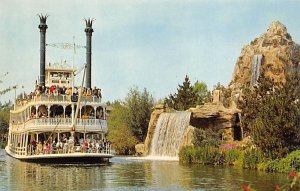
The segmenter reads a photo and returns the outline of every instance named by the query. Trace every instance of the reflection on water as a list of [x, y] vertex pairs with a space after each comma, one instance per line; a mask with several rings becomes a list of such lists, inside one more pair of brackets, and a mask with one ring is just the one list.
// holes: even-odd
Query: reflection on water
[[275, 185], [287, 182], [287, 176], [283, 174], [269, 174], [262, 172], [229, 168], [201, 166], [185, 166], [179, 165], [178, 161], [161, 161], [143, 160], [139, 158], [135, 158], [117, 157], [112, 159], [110, 164], [102, 165], [75, 165], [39, 164], [22, 162], [7, 156], [3, 149], [0, 152], [0, 190], [81, 190], [227, 190], [241, 190], [241, 185], [245, 182], [249, 183], [258, 190], [274, 190]]

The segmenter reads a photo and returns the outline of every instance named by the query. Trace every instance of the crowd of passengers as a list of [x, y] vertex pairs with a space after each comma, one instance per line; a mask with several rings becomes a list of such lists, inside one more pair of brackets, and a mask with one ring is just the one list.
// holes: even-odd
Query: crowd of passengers
[[39, 141], [37, 142], [34, 140], [30, 142], [29, 147], [32, 155], [47, 154], [62, 154], [78, 152], [85, 153], [100, 153], [107, 152], [110, 148], [110, 143], [108, 140], [104, 139], [100, 140], [101, 139], [86, 139], [86, 140], [74, 138], [76, 139], [74, 140], [70, 138], [65, 138], [60, 140], [51, 142], [52, 141]]
[[[52, 96], [67, 95], [69, 96], [74, 95], [78, 95], [78, 88], [76, 87], [74, 87], [73, 94], [72, 93], [72, 88], [63, 86], [61, 87], [57, 85], [53, 85], [49, 87], [42, 86], [38, 85], [36, 85], [36, 87], [34, 91], [27, 95], [25, 92], [23, 96], [26, 99], [32, 99], [36, 96], [45, 95], [54, 95]], [[94, 96], [98, 98], [102, 98], [101, 91], [101, 89], [99, 88], [96, 87], [92, 88], [83, 88], [82, 92], [82, 96]]]

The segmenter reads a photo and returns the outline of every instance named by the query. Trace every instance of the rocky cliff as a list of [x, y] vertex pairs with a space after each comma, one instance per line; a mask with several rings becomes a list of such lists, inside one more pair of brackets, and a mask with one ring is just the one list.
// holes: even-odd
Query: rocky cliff
[[152, 143], [153, 136], [156, 126], [158, 119], [161, 113], [163, 113], [165, 110], [164, 105], [160, 104], [155, 106], [153, 112], [151, 114], [150, 120], [149, 122], [147, 135], [144, 144], [144, 151], [143, 155], [147, 155], [149, 152], [151, 145], [151, 141]]
[[267, 31], [259, 37], [253, 40], [250, 44], [245, 46], [242, 50], [240, 55], [237, 60], [233, 74], [233, 79], [231, 83], [235, 88], [240, 89], [244, 85], [250, 84], [251, 78], [253, 74], [253, 59], [255, 55], [261, 55], [262, 57], [261, 66], [260, 71], [264, 71], [266, 76], [270, 77], [276, 81], [285, 81], [285, 71], [287, 67], [294, 66], [298, 66], [300, 59], [300, 46], [293, 42], [291, 35], [287, 31], [286, 27], [278, 21], [272, 22]]

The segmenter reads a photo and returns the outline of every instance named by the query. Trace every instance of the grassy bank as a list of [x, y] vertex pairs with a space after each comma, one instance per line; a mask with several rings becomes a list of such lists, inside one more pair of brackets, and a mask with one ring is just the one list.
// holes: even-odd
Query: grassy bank
[[220, 165], [227, 166], [232, 165], [236, 167], [250, 169], [256, 169], [265, 171], [270, 172], [287, 172], [296, 171], [300, 170], [300, 150], [295, 151], [290, 153], [284, 158], [273, 160], [266, 157], [264, 155], [259, 149], [253, 149], [249, 148], [245, 149], [236, 148], [228, 150], [222, 150], [218, 148], [212, 147], [200, 147], [186, 146], [181, 149], [179, 155], [179, 159], [181, 163], [188, 164], [193, 164], [216, 165]]

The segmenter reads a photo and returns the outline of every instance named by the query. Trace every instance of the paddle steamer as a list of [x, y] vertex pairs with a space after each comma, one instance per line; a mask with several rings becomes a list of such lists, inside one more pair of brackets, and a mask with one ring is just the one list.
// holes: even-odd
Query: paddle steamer
[[77, 71], [65, 63], [55, 64], [46, 64], [46, 31], [48, 27], [46, 23], [48, 15], [39, 15], [40, 21], [39, 27], [40, 31], [40, 74], [39, 81], [36, 85], [36, 89], [31, 93], [23, 98], [16, 99], [14, 109], [10, 111], [10, 119], [8, 140], [8, 144], [5, 149], [8, 155], [21, 160], [34, 162], [53, 163], [93, 163], [108, 162], [113, 156], [110, 143], [105, 137], [108, 131], [106, 119], [106, 105], [101, 102], [101, 90], [91, 86], [91, 50], [93, 27], [92, 29], [93, 19], [86, 19], [86, 26], [85, 30], [86, 36], [86, 63], [84, 67], [82, 86], [74, 86], [74, 76]]

